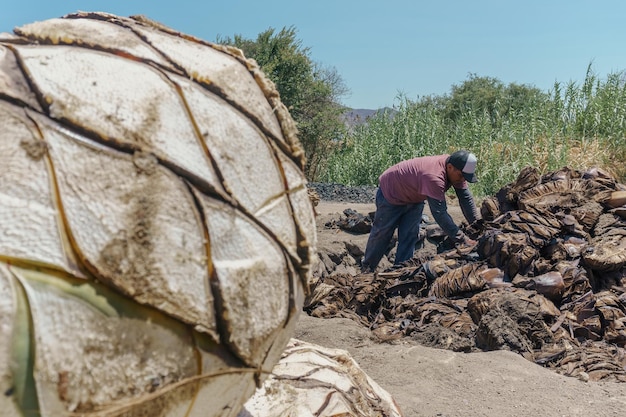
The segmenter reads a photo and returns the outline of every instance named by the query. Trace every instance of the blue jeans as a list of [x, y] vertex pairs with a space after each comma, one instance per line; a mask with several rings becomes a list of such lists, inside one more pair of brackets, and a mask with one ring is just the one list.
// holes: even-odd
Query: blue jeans
[[373, 272], [387, 250], [396, 228], [398, 229], [398, 245], [394, 264], [399, 264], [413, 257], [414, 252], [418, 237], [424, 206], [424, 202], [406, 205], [393, 205], [386, 200], [379, 188], [376, 195], [376, 212], [367, 244], [362, 264], [363, 268], [368, 268]]

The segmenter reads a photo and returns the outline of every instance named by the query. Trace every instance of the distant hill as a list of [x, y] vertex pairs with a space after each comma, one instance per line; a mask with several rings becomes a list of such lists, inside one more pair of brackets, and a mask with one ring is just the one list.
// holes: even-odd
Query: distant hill
[[394, 109], [387, 107], [383, 108], [374, 110], [370, 109], [350, 109], [345, 112], [343, 116], [344, 120], [348, 127], [353, 127], [367, 122], [369, 118], [377, 114], [387, 111], [389, 114], [393, 115], [397, 112]]

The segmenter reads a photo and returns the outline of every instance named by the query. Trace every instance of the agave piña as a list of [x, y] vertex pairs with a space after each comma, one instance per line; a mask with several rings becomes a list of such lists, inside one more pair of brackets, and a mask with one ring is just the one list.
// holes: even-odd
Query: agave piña
[[304, 160], [293, 123], [271, 82], [238, 50], [201, 41], [141, 17], [123, 18], [102, 13], [80, 13], [18, 27], [13, 34], [0, 34], [0, 340], [0, 416], [126, 415], [131, 416], [234, 416], [275, 365], [289, 339], [301, 305], [315, 242], [314, 218], [302, 170]]

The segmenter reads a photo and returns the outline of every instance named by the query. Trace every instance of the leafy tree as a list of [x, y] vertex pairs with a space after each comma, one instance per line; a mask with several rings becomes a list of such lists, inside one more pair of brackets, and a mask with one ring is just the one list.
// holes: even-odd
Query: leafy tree
[[321, 66], [310, 59], [310, 48], [302, 46], [301, 41], [297, 39], [295, 27], [283, 28], [277, 34], [275, 29], [271, 28], [259, 34], [255, 40], [246, 39], [237, 34], [232, 38], [218, 38], [217, 42], [234, 46], [242, 50], [247, 57], [255, 59], [262, 70], [275, 84], [282, 101], [286, 105], [299, 128], [299, 137], [304, 149], [307, 160], [306, 174], [309, 181], [315, 181], [324, 167], [327, 157], [337, 140], [345, 135], [346, 128], [342, 118], [345, 109], [338, 101], [348, 91], [340, 76], [334, 68]]
[[448, 121], [455, 122], [463, 115], [471, 114], [477, 117], [487, 116], [493, 127], [500, 127], [503, 120], [510, 116], [518, 114], [526, 109], [535, 107], [548, 99], [548, 95], [535, 87], [513, 83], [506, 86], [496, 78], [470, 74], [467, 80], [459, 85], [453, 85], [450, 96], [444, 110], [445, 117]]

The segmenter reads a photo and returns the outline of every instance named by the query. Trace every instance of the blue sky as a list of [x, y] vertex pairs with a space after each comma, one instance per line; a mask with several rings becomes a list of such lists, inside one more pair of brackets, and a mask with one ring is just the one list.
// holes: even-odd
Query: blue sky
[[175, 29], [211, 41], [236, 34], [252, 39], [269, 28], [294, 27], [303, 46], [310, 48], [310, 57], [319, 64], [336, 68], [350, 91], [342, 100], [348, 107], [373, 109], [396, 104], [399, 93], [413, 100], [423, 96], [449, 94], [452, 86], [460, 84], [472, 74], [497, 78], [504, 83], [528, 84], [548, 92], [555, 83], [583, 82], [588, 65], [601, 80], [608, 74], [626, 70], [626, 23], [626, 2], [622, 0], [532, 0], [518, 1], [496, 0], [306, 0], [196, 0], [157, 1], [153, 0], [101, 0], [79, 1], [22, 0], [3, 7], [0, 17], [0, 32], [9, 32], [16, 26], [77, 11], [104, 11], [120, 15], [143, 14]]

